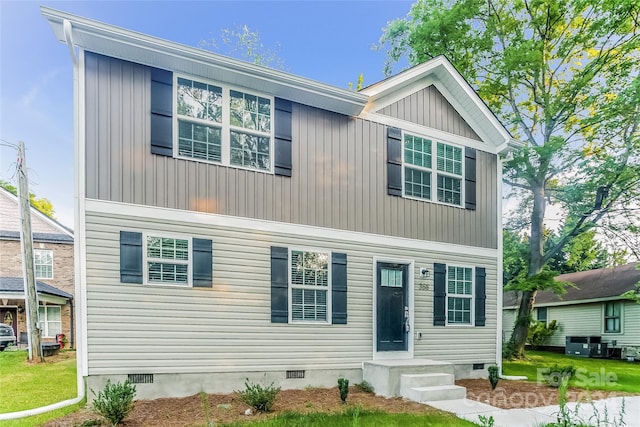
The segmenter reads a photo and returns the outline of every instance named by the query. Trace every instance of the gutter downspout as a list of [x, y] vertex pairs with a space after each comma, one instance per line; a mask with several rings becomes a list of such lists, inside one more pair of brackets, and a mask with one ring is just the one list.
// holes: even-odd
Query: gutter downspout
[[70, 348], [75, 348], [75, 324], [74, 309], [73, 298], [70, 298], [68, 302], [70, 306], [70, 320], [71, 318], [70, 327], [70, 335], [71, 333]]
[[[77, 372], [77, 397], [45, 406], [37, 408], [16, 412], [0, 414], [0, 421], [6, 420], [15, 419], [37, 415], [62, 408], [79, 403], [85, 399], [85, 383], [82, 374], [82, 369], [78, 365]], [[64, 19], [63, 26], [66, 43], [68, 46], [72, 62], [74, 66], [74, 99], [76, 114], [77, 114], [77, 105], [79, 62], [74, 47], [72, 32], [72, 26], [70, 20]], [[73, 304], [70, 299], [71, 309], [71, 315], [73, 320]], [[76, 348], [76, 357], [78, 361], [81, 356]], [[72, 319], [71, 327], [73, 331], [74, 323]], [[76, 276], [76, 282], [79, 280]], [[72, 331], [72, 337], [74, 336]]]

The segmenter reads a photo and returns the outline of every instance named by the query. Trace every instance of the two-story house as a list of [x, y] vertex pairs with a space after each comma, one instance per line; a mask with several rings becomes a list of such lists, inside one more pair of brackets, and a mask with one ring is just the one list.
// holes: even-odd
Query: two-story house
[[[65, 334], [70, 346], [74, 346], [75, 340], [74, 302], [73, 298], [75, 286], [74, 271], [74, 237], [71, 231], [59, 223], [32, 207], [30, 212], [34, 253], [34, 267], [37, 294], [39, 323], [43, 342], [55, 342], [58, 334]], [[19, 202], [16, 196], [0, 187], [0, 322], [8, 324], [13, 327], [20, 346], [27, 346], [27, 325], [25, 303], [23, 260], [20, 238], [21, 226]]]
[[501, 157], [518, 145], [445, 57], [440, 57], [359, 91], [355, 92], [43, 7], [42, 12], [59, 40], [69, 45], [74, 67], [76, 117], [77, 247], [79, 277], [80, 371], [94, 390], [108, 379], [136, 381], [139, 397], [180, 396], [201, 392], [225, 392], [240, 388], [246, 379], [275, 381], [283, 387], [334, 386], [339, 376], [373, 382], [379, 394], [398, 395], [398, 384], [383, 384], [375, 372], [403, 365], [417, 367], [437, 362], [460, 378], [487, 376], [486, 366], [500, 362], [501, 204]]

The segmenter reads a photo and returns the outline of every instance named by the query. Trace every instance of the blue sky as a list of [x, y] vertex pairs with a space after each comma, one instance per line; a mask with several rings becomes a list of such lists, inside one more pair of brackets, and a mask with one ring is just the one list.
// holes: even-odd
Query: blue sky
[[[31, 189], [38, 197], [47, 197], [52, 201], [58, 218], [65, 225], [73, 227], [73, 105], [72, 66], [67, 47], [57, 41], [39, 9], [41, 4], [67, 12], [195, 47], [203, 40], [218, 38], [222, 29], [248, 25], [251, 30], [258, 32], [265, 46], [280, 45], [279, 56], [283, 59], [288, 72], [344, 88], [364, 72], [365, 86], [383, 79], [385, 52], [370, 49], [377, 42], [387, 21], [406, 16], [412, 3], [407, 1], [194, 1], [189, 2], [159, 1], [86, 1], [82, 2], [52, 1], [37, 2], [0, 0], [0, 139], [10, 143], [25, 142]], [[15, 153], [13, 149], [0, 146], [0, 179], [14, 181]]]

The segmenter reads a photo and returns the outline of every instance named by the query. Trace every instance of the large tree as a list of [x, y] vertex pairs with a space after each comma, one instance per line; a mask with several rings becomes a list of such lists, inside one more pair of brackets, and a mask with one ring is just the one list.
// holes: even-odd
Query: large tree
[[[30, 202], [31, 206], [35, 208], [39, 211], [52, 219], [56, 219], [55, 214], [55, 210], [50, 200], [46, 198], [36, 198], [34, 193], [30, 192], [29, 194]], [[0, 187], [8, 191], [12, 194], [16, 196], [18, 195], [18, 191], [16, 187], [10, 183], [4, 180], [0, 180]]]
[[[389, 60], [387, 70], [406, 54], [411, 64], [417, 64], [444, 53], [515, 136], [526, 146], [505, 163], [505, 181], [523, 203], [520, 221], [528, 229], [529, 251], [525, 276], [513, 286], [521, 292], [521, 305], [511, 341], [516, 356], [522, 356], [536, 293], [549, 287], [558, 288], [546, 264], [577, 236], [598, 227], [600, 231], [610, 233], [620, 242], [637, 241], [640, 177], [638, 153], [640, 148], [640, 3], [635, 0], [420, 0], [412, 6], [409, 16], [389, 23], [380, 40], [380, 47], [388, 47]], [[560, 218], [558, 237], [552, 246], [545, 247], [545, 214], [550, 203]], [[631, 246], [637, 258], [639, 245]]]

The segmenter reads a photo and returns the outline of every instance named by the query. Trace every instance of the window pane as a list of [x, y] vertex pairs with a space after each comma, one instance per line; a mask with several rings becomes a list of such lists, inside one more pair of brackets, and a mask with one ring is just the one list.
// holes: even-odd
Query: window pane
[[240, 127], [251, 130], [258, 130], [264, 132], [270, 132], [271, 116], [271, 100], [244, 93], [238, 91], [230, 90], [230, 121], [231, 125]]
[[402, 287], [402, 281], [403, 279], [402, 274], [403, 274], [402, 270], [384, 269], [384, 267], [381, 271], [381, 287]]
[[270, 169], [270, 138], [266, 137], [231, 131], [231, 164], [245, 166], [257, 169], [266, 170]]
[[461, 179], [446, 176], [438, 174], [437, 178], [438, 184], [437, 192], [438, 194], [438, 201], [457, 205], [461, 205]]
[[60, 311], [60, 307], [47, 307], [47, 320], [50, 321], [60, 321], [61, 317]]
[[471, 324], [471, 298], [448, 297], [448, 309], [447, 318], [449, 324]]
[[404, 158], [406, 163], [431, 169], [432, 168], [431, 145], [431, 140], [407, 134], [404, 134]]
[[409, 196], [417, 197], [429, 200], [431, 197], [431, 172], [423, 171], [406, 167], [405, 170], [405, 194]]
[[217, 162], [221, 162], [221, 146], [222, 140], [220, 128], [212, 127], [190, 123], [185, 121], [179, 120], [179, 140], [178, 147], [179, 155], [199, 159], [207, 160]]
[[437, 143], [437, 168], [438, 170], [462, 176], [462, 149], [460, 148], [441, 143]]
[[177, 99], [177, 109], [178, 115], [187, 116], [214, 122], [221, 123], [222, 119], [222, 89], [219, 87], [182, 78], [178, 78]]

